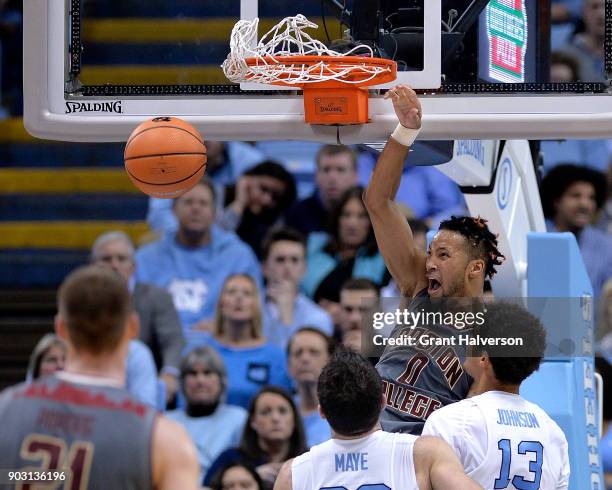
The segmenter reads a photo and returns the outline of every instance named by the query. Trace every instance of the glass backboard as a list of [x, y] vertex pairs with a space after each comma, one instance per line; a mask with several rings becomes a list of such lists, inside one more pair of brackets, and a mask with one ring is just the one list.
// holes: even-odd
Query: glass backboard
[[568, 47], [569, 54], [577, 49], [568, 39], [560, 43], [558, 29], [550, 23], [550, 0], [274, 0], [178, 0], [171, 2], [160, 0], [36, 0], [24, 2], [24, 59], [25, 125], [33, 135], [43, 138], [77, 141], [124, 141], [136, 125], [150, 117], [172, 114], [192, 122], [207, 139], [248, 140], [291, 139], [349, 143], [384, 142], [397, 123], [390, 103], [381, 98], [389, 84], [369, 90], [369, 124], [346, 126], [305, 125], [301, 91], [270, 86], [230, 83], [219, 68], [228, 53], [231, 28], [240, 19], [260, 18], [260, 35], [285, 17], [301, 13], [320, 26], [311, 34], [339, 52], [358, 44], [368, 44], [377, 56], [397, 61], [399, 83], [407, 83], [420, 90], [424, 113], [422, 139], [545, 139], [567, 137], [609, 137], [612, 132], [612, 103], [605, 70], [612, 66], [611, 39], [604, 39], [603, 32], [612, 32], [612, 8], [604, 9], [612, 0], [585, 0], [592, 5], [587, 30], [593, 31], [604, 52], [590, 61], [591, 70], [578, 71], [569, 77], [551, 76], [551, 70], [558, 61], [558, 49]]

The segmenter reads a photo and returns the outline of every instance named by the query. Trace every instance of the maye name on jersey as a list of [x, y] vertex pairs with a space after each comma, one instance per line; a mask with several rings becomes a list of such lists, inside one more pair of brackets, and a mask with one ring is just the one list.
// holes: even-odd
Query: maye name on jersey
[[334, 454], [335, 464], [335, 472], [361, 471], [368, 470], [368, 452], [348, 452], [346, 453], [338, 453]]

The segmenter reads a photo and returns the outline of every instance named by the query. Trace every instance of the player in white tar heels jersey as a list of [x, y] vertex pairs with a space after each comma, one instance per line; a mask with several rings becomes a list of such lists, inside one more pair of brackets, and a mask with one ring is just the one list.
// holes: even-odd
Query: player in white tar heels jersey
[[373, 366], [358, 354], [342, 350], [335, 354], [319, 376], [318, 393], [321, 413], [328, 421], [332, 429], [332, 439], [314, 447], [308, 452], [284, 464], [274, 486], [275, 490], [448, 490], [474, 490], [482, 488], [466, 476], [451, 448], [438, 437], [417, 437], [409, 434], [389, 433], [381, 431], [378, 419], [384, 404], [381, 379]]
[[554, 490], [568, 488], [570, 471], [567, 440], [559, 427], [539, 406], [525, 400], [518, 394], [521, 382], [538, 368], [545, 351], [545, 332], [539, 320], [519, 306], [506, 303], [487, 305], [486, 321], [477, 333], [481, 339], [501, 339], [509, 337], [520, 337], [524, 339], [524, 346], [486, 346], [487, 351], [473, 351], [463, 366], [475, 380], [471, 391], [475, 396], [446, 406], [432, 413], [425, 425], [422, 435], [435, 435], [444, 438], [454, 449], [468, 475], [487, 489]]

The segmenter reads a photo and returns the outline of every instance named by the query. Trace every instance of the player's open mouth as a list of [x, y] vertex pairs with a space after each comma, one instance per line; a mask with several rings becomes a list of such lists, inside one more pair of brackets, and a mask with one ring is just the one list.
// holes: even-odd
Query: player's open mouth
[[429, 279], [429, 283], [428, 287], [429, 293], [436, 292], [440, 290], [441, 289], [441, 285], [439, 281], [435, 279]]

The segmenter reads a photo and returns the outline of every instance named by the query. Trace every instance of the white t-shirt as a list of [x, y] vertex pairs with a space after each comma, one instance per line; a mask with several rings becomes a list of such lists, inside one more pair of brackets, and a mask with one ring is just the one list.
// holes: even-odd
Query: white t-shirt
[[541, 408], [517, 395], [499, 391], [490, 391], [483, 394], [445, 406], [432, 413], [426, 422], [422, 434], [441, 437], [454, 449], [467, 474], [486, 489], [504, 489], [529, 488], [533, 490], [555, 490], [568, 488], [570, 471], [567, 440], [561, 429]]
[[322, 488], [330, 490], [418, 490], [413, 461], [413, 446], [417, 437], [409, 434], [389, 433], [379, 430], [365, 437], [347, 440], [335, 438], [313, 447], [306, 453], [295, 458], [292, 463], [292, 490], [318, 490]]

